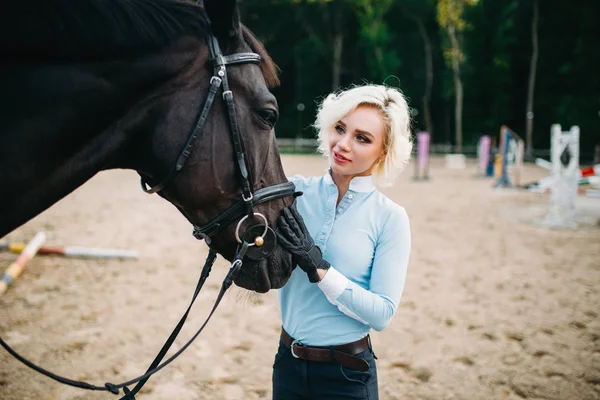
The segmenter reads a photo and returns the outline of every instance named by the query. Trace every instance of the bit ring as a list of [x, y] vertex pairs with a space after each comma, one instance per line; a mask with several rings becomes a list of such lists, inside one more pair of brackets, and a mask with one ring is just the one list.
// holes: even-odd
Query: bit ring
[[[266, 218], [263, 214], [254, 212], [253, 215], [258, 217], [262, 219], [265, 227], [263, 232], [261, 236], [259, 236], [263, 239], [264, 239], [268, 231], [269, 225], [268, 227], [268, 222]], [[242, 243], [239, 233], [241, 226], [241, 224], [248, 218], [248, 214], [239, 221], [236, 227], [235, 233], [235, 237], [238, 243]], [[248, 242], [249, 247], [253, 246], [257, 245], [255, 244], [257, 243], [253, 242], [252, 243]]]

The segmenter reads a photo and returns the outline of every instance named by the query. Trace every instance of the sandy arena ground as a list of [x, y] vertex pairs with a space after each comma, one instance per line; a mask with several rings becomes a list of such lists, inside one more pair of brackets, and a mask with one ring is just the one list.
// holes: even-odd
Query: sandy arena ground
[[[385, 331], [372, 333], [379, 369], [380, 399], [600, 399], [600, 199], [581, 198], [578, 230], [547, 230], [533, 224], [547, 211], [548, 196], [517, 190], [494, 190], [490, 179], [476, 178], [473, 161], [465, 170], [444, 170], [442, 157], [432, 162], [430, 182], [411, 182], [412, 167], [395, 187], [384, 192], [407, 209], [412, 225], [413, 245], [405, 292], [395, 318]], [[7, 237], [12, 241], [27, 241], [40, 229], [48, 233], [47, 244], [136, 249], [142, 254], [138, 260], [120, 261], [67, 259], [54, 256], [37, 256], [0, 300], [0, 335], [30, 359], [59, 374], [100, 384], [106, 381], [121, 382], [143, 372], [187, 306], [207, 251], [204, 244], [192, 238], [190, 226], [172, 206], [157, 196], [146, 196], [139, 188], [139, 177], [129, 170], [102, 173], [56, 205]], [[280, 323], [276, 292], [255, 296], [237, 288], [231, 291], [200, 338], [174, 363], [152, 378], [137, 399], [267, 399], [271, 397], [270, 380]], [[4, 400], [43, 400], [114, 399], [113, 395], [68, 388], [30, 370], [0, 350], [0, 398]], [[221, 259], [197, 302], [177, 344], [182, 345], [202, 323], [214, 300], [228, 266]], [[286, 173], [323, 174], [326, 164], [317, 156], [283, 156]], [[545, 176], [546, 171], [528, 165], [523, 173], [526, 182]], [[0, 252], [0, 267], [3, 271], [16, 256]]]

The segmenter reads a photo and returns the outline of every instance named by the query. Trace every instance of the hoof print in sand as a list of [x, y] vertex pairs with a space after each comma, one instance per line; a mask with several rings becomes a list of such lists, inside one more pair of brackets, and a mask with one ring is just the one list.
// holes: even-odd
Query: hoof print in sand
[[467, 366], [472, 366], [476, 363], [469, 357], [465, 356], [460, 356], [452, 359], [452, 361], [460, 363]]
[[413, 370], [411, 370], [410, 375], [416, 378], [420, 381], [425, 383], [429, 381], [433, 374], [429, 369], [422, 367], [421, 368], [417, 368]]
[[584, 323], [580, 321], [573, 321], [571, 322], [570, 322], [569, 326], [577, 330], [582, 330], [587, 328], [587, 325]]
[[515, 353], [510, 353], [512, 354], [506, 354], [501, 357], [501, 361], [504, 365], [508, 365], [511, 366], [519, 364], [523, 361], [523, 357], [519, 354]]
[[539, 358], [553, 354], [548, 351], [543, 349], [537, 349], [533, 351], [532, 350], [531, 355], [535, 358]]
[[588, 384], [593, 385], [600, 385], [600, 370], [596, 370], [592, 371], [586, 371], [583, 377], [583, 378]]
[[211, 369], [210, 375], [206, 381], [207, 383], [214, 384], [233, 384], [237, 382], [238, 378], [224, 368], [217, 366]]
[[427, 368], [423, 367], [419, 367], [413, 368], [410, 362], [397, 361], [399, 362], [393, 362], [388, 365], [388, 369], [401, 369], [405, 371], [409, 376], [416, 379], [421, 382], [428, 382], [433, 374], [431, 370]]
[[510, 340], [513, 340], [518, 342], [522, 342], [524, 338], [524, 336], [521, 332], [513, 331], [509, 331], [505, 333], [505, 337]]

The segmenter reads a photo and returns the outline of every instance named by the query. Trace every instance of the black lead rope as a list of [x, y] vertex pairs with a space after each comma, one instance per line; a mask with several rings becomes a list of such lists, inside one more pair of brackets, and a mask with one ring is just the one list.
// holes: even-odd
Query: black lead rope
[[[164, 357], [181, 330], [194, 303], [203, 285], [210, 273], [217, 256], [217, 254], [211, 250], [210, 250], [201, 273], [195, 292], [187, 309], [181, 318], [177, 325], [163, 345], [163, 346], [147, 370], [146, 373], [157, 367]], [[137, 394], [148, 380], [148, 377], [139, 381], [131, 391], [126, 387], [122, 387], [126, 396], [122, 397], [120, 400], [134, 399], [135, 394]]]
[[[162, 359], [172, 344], [180, 330], [203, 284], [206, 280], [217, 255], [211, 251], [208, 256], [190, 305], [180, 321], [145, 374], [134, 379], [119, 384], [115, 384], [108, 382], [101, 386], [97, 386], [87, 382], [74, 380], [57, 375], [31, 362], [23, 357], [10, 347], [5, 341], [0, 338], [0, 345], [10, 354], [25, 365], [34, 370], [58, 382], [71, 386], [87, 390], [102, 391], [109, 391], [115, 395], [119, 395], [119, 389], [123, 389], [125, 396], [119, 400], [135, 400], [134, 396], [142, 387], [151, 376], [169, 364], [185, 351], [203, 330], [213, 315], [221, 301], [225, 293], [233, 283], [235, 277], [239, 271], [242, 265], [242, 260], [248, 248], [248, 243], [244, 241], [238, 248], [236, 255], [232, 263], [229, 271], [222, 283], [221, 288], [214, 305], [206, 320], [198, 330], [184, 346], [164, 362], [159, 364]], [[133, 390], [129, 390], [127, 386], [138, 383]]]

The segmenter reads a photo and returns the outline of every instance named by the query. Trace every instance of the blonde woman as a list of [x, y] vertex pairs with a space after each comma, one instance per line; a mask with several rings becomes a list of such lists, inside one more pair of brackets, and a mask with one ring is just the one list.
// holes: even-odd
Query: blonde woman
[[390, 184], [408, 163], [412, 148], [408, 107], [404, 97], [397, 89], [376, 85], [364, 85], [329, 95], [320, 106], [315, 126], [318, 131], [319, 150], [330, 162], [330, 169], [321, 177], [292, 177], [297, 190], [305, 193], [279, 218], [278, 241], [293, 254], [297, 266], [286, 286], [279, 290], [282, 324], [281, 339], [273, 367], [273, 399], [378, 399], [378, 388], [375, 358], [369, 337], [370, 328], [381, 331], [389, 324], [398, 306], [404, 285], [411, 244], [409, 220], [404, 208], [384, 196], [377, 188]]

